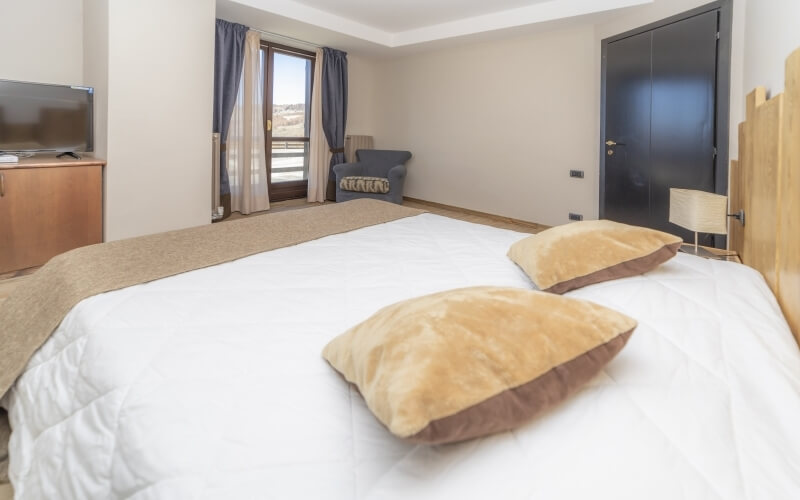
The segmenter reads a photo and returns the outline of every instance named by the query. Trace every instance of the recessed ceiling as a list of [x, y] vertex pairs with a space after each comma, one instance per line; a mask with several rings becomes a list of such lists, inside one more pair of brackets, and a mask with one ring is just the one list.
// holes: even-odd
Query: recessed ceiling
[[217, 16], [259, 29], [269, 31], [319, 44], [328, 44], [332, 41], [359, 40], [365, 43], [369, 50], [405, 47], [485, 34], [519, 31], [536, 25], [600, 15], [618, 9], [653, 3], [654, 0], [217, 0]]
[[459, 19], [474, 17], [549, 1], [548, 0], [384, 0], [294, 0], [298, 3], [335, 15], [347, 18], [365, 25], [389, 32], [394, 33], [440, 24]]

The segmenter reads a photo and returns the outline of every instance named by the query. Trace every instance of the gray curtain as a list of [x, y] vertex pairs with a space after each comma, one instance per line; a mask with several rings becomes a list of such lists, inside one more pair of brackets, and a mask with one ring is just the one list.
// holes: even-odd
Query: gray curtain
[[216, 24], [215, 49], [214, 84], [213, 132], [220, 132], [220, 202], [225, 208], [226, 216], [230, 214], [230, 189], [226, 161], [226, 146], [229, 124], [238, 92], [243, 67], [244, 47], [246, 34], [249, 28], [243, 25], [217, 19]]
[[347, 115], [348, 83], [347, 53], [326, 47], [322, 49], [324, 53], [321, 84], [322, 98], [322, 125], [332, 155], [329, 168], [328, 184], [326, 190], [326, 198], [334, 202], [336, 196], [335, 179], [332, 167], [345, 162], [344, 144]]

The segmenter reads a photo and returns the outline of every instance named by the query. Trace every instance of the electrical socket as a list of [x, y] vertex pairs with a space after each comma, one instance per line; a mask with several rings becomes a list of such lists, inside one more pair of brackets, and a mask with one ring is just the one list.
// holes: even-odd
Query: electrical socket
[[583, 219], [583, 215], [575, 213], [569, 213], [569, 220], [574, 221], [582, 221]]
[[584, 171], [582, 170], [570, 170], [569, 173], [571, 178], [579, 178], [583, 179], [584, 177]]

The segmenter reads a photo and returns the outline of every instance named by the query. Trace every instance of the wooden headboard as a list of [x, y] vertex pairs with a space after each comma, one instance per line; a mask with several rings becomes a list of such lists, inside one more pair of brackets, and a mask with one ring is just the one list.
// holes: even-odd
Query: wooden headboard
[[744, 263], [760, 271], [775, 294], [799, 344], [800, 342], [800, 48], [787, 59], [785, 92], [767, 100], [764, 87], [757, 88], [747, 96], [746, 121], [739, 126], [739, 161], [732, 161], [730, 173], [730, 207], [733, 213], [743, 209], [746, 217], [744, 226], [732, 218], [730, 225], [730, 248], [737, 251]]

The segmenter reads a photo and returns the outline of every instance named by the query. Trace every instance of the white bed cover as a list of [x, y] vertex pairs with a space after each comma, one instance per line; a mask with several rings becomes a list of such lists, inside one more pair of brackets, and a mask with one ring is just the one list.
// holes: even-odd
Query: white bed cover
[[13, 428], [10, 475], [18, 498], [120, 498], [153, 499], [215, 498], [404, 499], [800, 499], [800, 354], [775, 299], [758, 273], [742, 265], [681, 255], [647, 275], [592, 286], [568, 294], [611, 307], [638, 319], [639, 326], [625, 349], [589, 386], [557, 408], [514, 431], [453, 445], [415, 446], [392, 437], [370, 413], [361, 399], [321, 358], [320, 351], [330, 339], [389, 303], [437, 291], [480, 284], [532, 288], [526, 276], [505, 256], [508, 246], [525, 235], [427, 214], [334, 236], [83, 300], [33, 358], [6, 401]]

